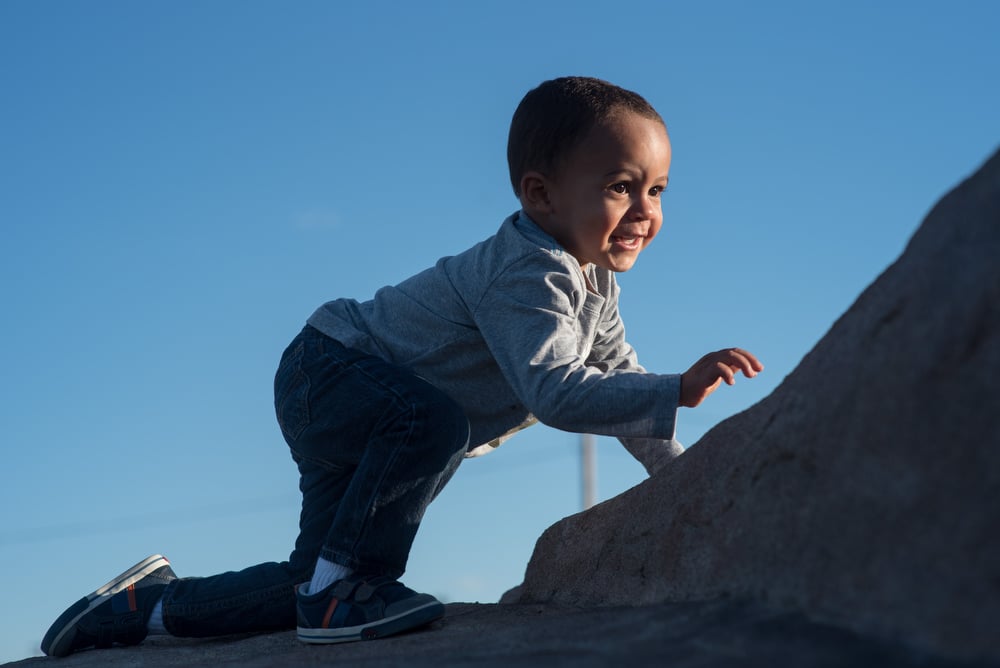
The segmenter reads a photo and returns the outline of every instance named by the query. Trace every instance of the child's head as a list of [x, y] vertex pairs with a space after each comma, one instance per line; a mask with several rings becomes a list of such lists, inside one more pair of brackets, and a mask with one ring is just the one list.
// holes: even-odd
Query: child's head
[[545, 82], [525, 96], [514, 115], [509, 136], [508, 157], [512, 184], [525, 212], [583, 266], [592, 264], [614, 271], [626, 271], [656, 235], [662, 224], [660, 197], [666, 187], [672, 151], [662, 118], [641, 96], [598, 79], [570, 77]]
[[607, 124], [623, 113], [632, 113], [665, 124], [659, 114], [646, 100], [636, 93], [599, 79], [586, 77], [563, 77], [544, 82], [526, 94], [516, 109], [512, 119], [508, 138], [507, 155], [511, 182], [516, 196], [521, 197], [521, 178], [527, 171], [536, 171], [546, 174], [553, 174], [561, 167], [562, 163], [595, 126]]

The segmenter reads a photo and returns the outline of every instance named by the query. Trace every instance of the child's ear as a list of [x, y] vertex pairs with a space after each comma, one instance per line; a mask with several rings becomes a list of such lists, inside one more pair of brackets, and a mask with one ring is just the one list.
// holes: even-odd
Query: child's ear
[[521, 188], [521, 198], [523, 205], [526, 209], [544, 213], [552, 213], [552, 205], [549, 198], [548, 181], [545, 176], [538, 172], [531, 171], [523, 174], [520, 184]]

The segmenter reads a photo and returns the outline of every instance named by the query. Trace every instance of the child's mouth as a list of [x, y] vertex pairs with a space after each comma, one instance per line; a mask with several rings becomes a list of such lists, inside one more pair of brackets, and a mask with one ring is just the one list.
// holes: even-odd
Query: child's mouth
[[628, 250], [634, 250], [640, 247], [643, 237], [639, 236], [611, 235], [610, 238], [611, 245]]

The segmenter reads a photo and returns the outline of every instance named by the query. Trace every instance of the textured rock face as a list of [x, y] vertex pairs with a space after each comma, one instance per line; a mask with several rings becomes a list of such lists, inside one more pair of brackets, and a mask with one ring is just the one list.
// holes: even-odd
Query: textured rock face
[[1000, 657], [1000, 481], [1000, 152], [935, 206], [898, 260], [866, 290], [771, 396], [717, 426], [661, 473], [612, 500], [555, 524], [540, 537], [519, 593], [521, 601], [611, 605], [706, 599], [724, 596], [745, 597], [955, 657]]
[[154, 636], [138, 646], [78, 652], [62, 659], [36, 658], [3, 665], [7, 667], [110, 668], [287, 668], [291, 666], [347, 666], [351, 668], [548, 668], [570, 666], [574, 668], [606, 668], [610, 666], [667, 666], [671, 668], [804, 667], [952, 668], [952, 664], [917, 655], [894, 645], [809, 621], [801, 615], [776, 613], [756, 604], [712, 601], [637, 607], [607, 607], [580, 609], [564, 606], [448, 604], [445, 618], [426, 629], [369, 642], [307, 646], [297, 641], [294, 630], [263, 635], [189, 639]]

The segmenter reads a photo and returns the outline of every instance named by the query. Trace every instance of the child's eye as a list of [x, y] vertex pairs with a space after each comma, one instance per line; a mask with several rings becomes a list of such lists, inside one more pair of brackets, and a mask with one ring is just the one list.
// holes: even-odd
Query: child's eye
[[658, 197], [664, 193], [666, 189], [664, 186], [655, 186], [649, 190], [649, 194], [654, 197]]
[[629, 191], [627, 183], [616, 183], [611, 186], [611, 190], [616, 193], [621, 194], [627, 194]]

